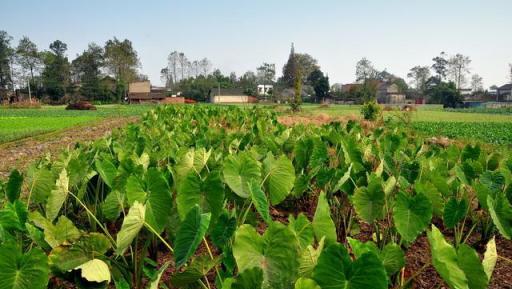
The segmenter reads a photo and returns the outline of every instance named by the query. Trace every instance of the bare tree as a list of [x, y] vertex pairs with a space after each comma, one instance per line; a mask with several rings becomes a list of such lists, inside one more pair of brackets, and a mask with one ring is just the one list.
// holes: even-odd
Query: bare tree
[[469, 66], [471, 62], [470, 58], [461, 54], [457, 54], [453, 56], [448, 60], [448, 74], [451, 80], [456, 84], [456, 88], [460, 90], [462, 85], [466, 84], [466, 76], [470, 71]]
[[425, 91], [426, 82], [430, 76], [430, 70], [428, 66], [416, 66], [412, 68], [411, 67], [410, 71], [407, 75], [407, 77], [412, 79], [415, 86], [418, 91], [422, 93]]
[[185, 74], [187, 70], [188, 66], [188, 62], [187, 58], [183, 52], [180, 52], [178, 55], [178, 62], [180, 67], [181, 75], [181, 80], [185, 78]]
[[200, 74], [201, 74], [206, 77], [210, 72], [211, 70], [212, 65], [210, 61], [206, 58], [203, 58], [203, 59], [199, 61], [199, 68]]
[[264, 63], [259, 67], [257, 69], [257, 77], [260, 84], [270, 84], [274, 82], [276, 72], [275, 68], [275, 64], [265, 63]]
[[169, 67], [166, 67], [161, 69], [161, 81], [165, 83], [165, 87], [168, 88], [172, 88], [174, 83], [173, 82], [173, 74], [170, 72]]
[[482, 92], [483, 90], [483, 79], [480, 75], [476, 74], [473, 74], [471, 78], [471, 87], [473, 92]]
[[197, 60], [195, 60], [191, 62], [191, 74], [192, 76], [197, 78], [199, 74], [199, 61]]
[[27, 82], [28, 86], [29, 96], [29, 100], [32, 100], [31, 84], [34, 80], [34, 74], [41, 67], [42, 63], [36, 44], [31, 41], [28, 37], [24, 36], [19, 42], [18, 46], [16, 50], [17, 60], [18, 63], [21, 67], [24, 75], [29, 72], [29, 78]]
[[510, 81], [512, 84], [512, 64], [509, 64], [509, 71]]
[[173, 79], [173, 83], [176, 84], [177, 82], [178, 62], [178, 58], [179, 53], [176, 51], [174, 51], [170, 53], [168, 57], [168, 63], [167, 67], [168, 69], [168, 73], [172, 75], [171, 76]]
[[364, 58], [363, 58], [357, 62], [356, 67], [356, 81], [361, 82], [363, 82], [369, 79], [373, 79], [377, 76], [378, 72], [373, 66], [373, 64], [368, 59]]

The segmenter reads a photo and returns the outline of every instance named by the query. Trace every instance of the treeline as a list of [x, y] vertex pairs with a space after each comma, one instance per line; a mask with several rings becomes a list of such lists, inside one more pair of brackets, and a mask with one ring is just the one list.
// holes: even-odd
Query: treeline
[[6, 31], [0, 31], [0, 97], [13, 97], [25, 94], [29, 99], [36, 98], [52, 103], [61, 103], [68, 102], [75, 98], [107, 102], [118, 101], [126, 95], [129, 83], [134, 80], [147, 79], [147, 77], [138, 73], [139, 61], [137, 53], [128, 39], [120, 40], [116, 38], [109, 40], [102, 46], [95, 43], [90, 43], [87, 49], [70, 61], [66, 53], [68, 48], [67, 44], [59, 40], [50, 43], [47, 50], [41, 50], [26, 36], [20, 39], [16, 46], [12, 38]]

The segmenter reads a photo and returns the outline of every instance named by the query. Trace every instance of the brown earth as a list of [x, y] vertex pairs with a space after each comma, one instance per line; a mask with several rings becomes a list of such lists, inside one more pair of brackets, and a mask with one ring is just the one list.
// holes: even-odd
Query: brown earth
[[136, 121], [138, 117], [129, 117], [127, 118], [109, 118], [92, 124], [76, 126], [62, 131], [54, 132], [33, 137], [27, 138], [21, 140], [0, 145], [0, 179], [7, 178], [11, 170], [15, 169], [24, 170], [34, 161], [48, 154], [52, 155], [56, 155], [65, 148], [70, 147], [79, 142], [85, 142], [94, 140], [112, 132], [113, 129], [119, 128]]

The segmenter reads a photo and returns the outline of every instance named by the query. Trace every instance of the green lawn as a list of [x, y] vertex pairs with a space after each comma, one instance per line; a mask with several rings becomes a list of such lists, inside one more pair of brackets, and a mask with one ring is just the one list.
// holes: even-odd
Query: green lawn
[[109, 117], [118, 117], [139, 115], [155, 106], [151, 105], [102, 105], [97, 107], [97, 111], [66, 111], [64, 106], [44, 106], [39, 109], [16, 109], [0, 108], [0, 143], [3, 143], [28, 137], [64, 129], [83, 124], [91, 123]]

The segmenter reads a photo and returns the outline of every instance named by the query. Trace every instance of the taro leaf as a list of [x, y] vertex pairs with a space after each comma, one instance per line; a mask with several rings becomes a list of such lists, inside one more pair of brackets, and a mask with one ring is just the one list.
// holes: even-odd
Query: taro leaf
[[263, 275], [264, 273], [260, 267], [254, 267], [241, 272], [231, 285], [231, 289], [256, 289], [267, 288], [263, 286], [264, 277]]
[[105, 282], [109, 283], [111, 279], [110, 269], [107, 264], [103, 261], [99, 259], [93, 259], [75, 268], [76, 269], [81, 271], [81, 276], [85, 279], [90, 282], [95, 282], [100, 283]]
[[350, 180], [352, 168], [352, 164], [351, 163], [349, 167], [347, 170], [344, 174], [338, 181], [335, 186], [333, 190], [333, 193], [338, 191], [342, 189], [346, 182]]
[[487, 288], [489, 281], [485, 272], [482, 264], [476, 251], [472, 248], [465, 244], [461, 244], [458, 249], [457, 252], [458, 265], [464, 272], [466, 276], [468, 283], [469, 288], [474, 289], [483, 289]]
[[349, 138], [344, 138], [341, 142], [341, 143], [343, 150], [345, 161], [347, 165], [351, 164], [362, 165], [363, 163], [363, 155], [360, 150], [358, 141], [353, 137], [347, 137]]
[[49, 270], [47, 258], [43, 251], [35, 248], [24, 254], [20, 252], [20, 250], [13, 245], [4, 245], [0, 246], [0, 288], [11, 289], [46, 289], [49, 278]]
[[385, 200], [385, 195], [382, 187], [380, 178], [371, 177], [369, 182], [368, 187], [359, 187], [356, 191], [352, 199], [355, 210], [360, 218], [364, 221], [371, 224], [377, 219], [382, 216]]
[[400, 247], [396, 244], [392, 243], [388, 243], [383, 249], [380, 253], [379, 258], [382, 262], [387, 272], [390, 276], [400, 271], [401, 268], [405, 266], [405, 257], [403, 252]]
[[272, 220], [271, 219], [269, 211], [269, 204], [267, 198], [265, 194], [261, 189], [259, 182], [255, 180], [251, 180], [249, 185], [249, 189], [252, 201], [256, 209], [264, 221], [268, 224], [270, 224]]
[[274, 222], [267, 229], [263, 236], [259, 235], [254, 227], [246, 224], [239, 227], [236, 232], [233, 247], [233, 253], [240, 273], [253, 268], [261, 268], [263, 271], [263, 288], [268, 289], [283, 289], [292, 287], [297, 277], [299, 262], [298, 257], [298, 243], [293, 234], [287, 227], [280, 223]]
[[111, 245], [110, 241], [102, 234], [98, 233], [91, 233], [81, 237], [79, 240], [70, 246], [60, 246], [53, 249], [49, 256], [50, 264], [62, 272], [70, 271], [83, 264], [95, 258], [102, 256], [110, 249]]
[[482, 262], [483, 267], [487, 277], [489, 281], [490, 280], [496, 264], [498, 256], [496, 246], [495, 237], [493, 237], [487, 244], [485, 253], [484, 254], [484, 258]]
[[44, 232], [33, 225], [29, 223], [26, 223], [25, 226], [27, 230], [28, 235], [32, 240], [37, 245], [44, 250], [47, 251], [51, 250], [51, 248], [48, 243], [44, 240]]
[[353, 255], [357, 258], [361, 257], [364, 254], [369, 252], [374, 253], [377, 257], [379, 254], [379, 250], [377, 246], [374, 242], [370, 241], [364, 242], [348, 237], [347, 239], [350, 246], [352, 250]]
[[27, 219], [28, 213], [26, 206], [24, 203], [18, 200], [13, 201], [15, 202], [5, 204], [5, 207], [0, 210], [0, 226], [2, 226], [4, 230], [11, 232], [15, 230], [20, 231], [24, 231], [25, 227], [25, 223]]
[[313, 143], [309, 164], [310, 168], [316, 170], [325, 166], [325, 165], [329, 160], [328, 152], [327, 149], [326, 144], [322, 141], [320, 137], [317, 137], [313, 138]]
[[261, 176], [260, 163], [247, 153], [241, 153], [237, 155], [231, 155], [227, 157], [224, 161], [224, 165], [223, 174], [225, 183], [239, 196], [243, 198], [248, 198], [250, 194], [248, 186], [248, 182], [253, 179], [261, 182]]
[[300, 278], [296, 281], [294, 289], [321, 289], [321, 288], [314, 280], [306, 278]]
[[213, 260], [207, 255], [202, 255], [192, 259], [190, 265], [186, 267], [185, 271], [178, 272], [171, 278], [171, 282], [175, 287], [180, 288], [185, 288], [191, 284], [195, 283], [202, 278], [214, 267], [220, 263], [221, 259], [219, 256], [214, 258]]
[[316, 239], [319, 240], [325, 237], [327, 245], [328, 244], [336, 242], [337, 238], [336, 228], [331, 216], [329, 203], [328, 203], [325, 192], [321, 192], [318, 198], [318, 202], [312, 224]]
[[156, 278], [150, 282], [149, 289], [159, 289], [159, 284], [162, 276], [165, 271], [170, 264], [169, 260], [168, 262], [164, 263], [158, 271], [157, 274]]
[[212, 171], [203, 181], [201, 178], [196, 172], [192, 171], [182, 179], [182, 180], [177, 186], [177, 198], [176, 200], [178, 212], [181, 220], [185, 218], [188, 212], [192, 209], [195, 204], [199, 205], [203, 212], [210, 212], [212, 215], [212, 221], [216, 221], [222, 209], [224, 202], [224, 187], [220, 177], [220, 173], [217, 171]]
[[177, 180], [180, 180], [188, 175], [192, 171], [196, 173], [196, 174], [200, 173], [208, 161], [211, 155], [212, 151], [211, 150], [207, 151], [203, 148], [194, 149], [196, 148], [190, 148], [189, 150], [180, 156], [178, 161], [175, 167], [176, 177]]
[[6, 185], [6, 196], [8, 201], [12, 203], [13, 202], [19, 198], [23, 181], [23, 177], [19, 171], [15, 169], [10, 173], [9, 178]]
[[284, 155], [283, 155], [276, 159], [272, 155], [268, 155], [266, 159], [263, 162], [263, 166], [265, 177], [265, 184], [268, 188], [269, 197], [272, 205], [276, 205], [282, 202], [289, 194], [293, 187], [295, 180], [295, 171], [292, 162]]
[[473, 146], [469, 145], [471, 144], [467, 144], [462, 151], [461, 155], [461, 159], [463, 162], [469, 159], [474, 160], [478, 160], [481, 151], [480, 146], [477, 145]]
[[134, 175], [130, 175], [127, 180], [126, 183], [125, 187], [127, 200], [129, 205], [131, 206], [134, 202], [138, 202], [142, 204], [146, 202], [147, 194], [142, 181], [138, 176]]
[[81, 235], [80, 231], [76, 228], [72, 221], [65, 216], [60, 216], [56, 224], [55, 225], [49, 224], [44, 228], [45, 240], [53, 249], [61, 245], [68, 245], [79, 239]]
[[382, 263], [375, 254], [369, 252], [364, 254], [353, 262], [351, 262], [347, 251], [339, 242], [328, 246], [320, 255], [317, 266], [314, 271], [313, 278], [321, 288], [343, 289], [347, 288], [356, 289], [365, 289], [369, 288], [376, 289], [388, 289], [388, 284], [386, 271]]
[[316, 265], [317, 265], [318, 259], [320, 255], [324, 248], [324, 242], [325, 238], [322, 238], [318, 243], [317, 249], [312, 246], [313, 245], [308, 245], [306, 249], [303, 252], [300, 259], [299, 272], [299, 276], [304, 277], [310, 278]]
[[414, 183], [418, 176], [420, 171], [420, 166], [419, 162], [415, 161], [413, 161], [408, 163], [404, 163], [401, 169], [401, 175], [406, 178], [409, 183]]
[[116, 176], [117, 172], [117, 169], [114, 164], [110, 161], [106, 159], [102, 160], [96, 159], [95, 164], [96, 169], [104, 183], [108, 185], [111, 188], [113, 188], [114, 180]]
[[492, 193], [497, 193], [503, 190], [503, 188], [505, 184], [505, 179], [504, 175], [500, 172], [496, 172], [486, 171], [481, 175], [480, 180], [481, 183], [491, 190]]
[[147, 170], [146, 181], [149, 192], [146, 203], [145, 221], [158, 233], [162, 232], [167, 224], [171, 213], [172, 201], [169, 185], [161, 172], [154, 168], [151, 168]]
[[313, 145], [311, 139], [307, 138], [303, 139], [301, 139], [297, 141], [294, 147], [294, 161], [296, 168], [301, 170], [306, 168], [308, 164], [312, 149]]
[[125, 197], [124, 194], [123, 194], [116, 190], [112, 190], [107, 196], [104, 201], [101, 205], [101, 210], [103, 214], [106, 219], [112, 221], [116, 220], [119, 216], [121, 214]]
[[303, 174], [301, 174], [296, 177], [294, 187], [293, 185], [292, 195], [295, 197], [301, 197], [308, 188], [309, 186], [310, 179], [309, 175]]
[[397, 230], [405, 241], [410, 242], [414, 241], [418, 235], [426, 229], [432, 217], [432, 206], [429, 199], [427, 197], [420, 193], [413, 196], [409, 196], [402, 192], [397, 195], [393, 211], [393, 218]]
[[444, 209], [444, 203], [441, 192], [430, 182], [428, 181], [426, 182], [416, 182], [414, 188], [415, 186], [415, 189], [416, 193], [420, 193], [426, 196], [430, 201], [432, 203], [433, 215], [438, 216], [442, 216]]
[[176, 237], [174, 254], [176, 262], [176, 266], [180, 267], [186, 263], [191, 256], [192, 256], [203, 239], [210, 223], [211, 214], [209, 213], [201, 214], [199, 206], [195, 205], [187, 214], [178, 231]]
[[55, 180], [53, 175], [49, 169], [43, 168], [36, 168], [34, 165], [28, 168], [27, 174], [29, 193], [29, 201], [32, 200], [36, 203], [42, 203], [46, 201], [51, 191], [55, 184]]
[[117, 252], [119, 255], [123, 254], [126, 249], [130, 246], [133, 240], [141, 230], [145, 223], [145, 206], [140, 203], [136, 201], [132, 205], [123, 221], [121, 228], [117, 235], [117, 241], [116, 239], [117, 248]]
[[59, 177], [56, 182], [55, 187], [51, 192], [48, 199], [46, 206], [46, 217], [51, 221], [55, 220], [59, 213], [68, 195], [68, 190], [69, 180], [66, 169], [63, 169], [59, 175]]
[[468, 207], [467, 202], [465, 199], [458, 200], [453, 198], [446, 203], [443, 216], [443, 222], [447, 228], [454, 228], [459, 222], [463, 220], [467, 212]]
[[496, 195], [496, 198], [492, 198], [489, 194], [487, 197], [487, 203], [490, 215], [494, 223], [500, 232], [505, 238], [510, 240], [512, 237], [512, 207], [504, 193], [500, 193]]
[[457, 253], [453, 247], [445, 240], [442, 234], [436, 226], [432, 224], [432, 230], [427, 233], [429, 242], [431, 247], [432, 258], [432, 262], [436, 270], [447, 284], [452, 288], [461, 289], [468, 289], [468, 281], [464, 272], [459, 266], [457, 258]]
[[236, 218], [229, 215], [227, 211], [225, 211], [219, 216], [218, 220], [213, 229], [210, 236], [212, 241], [217, 247], [222, 249], [226, 246], [236, 230], [237, 222]]
[[296, 219], [291, 214], [288, 219], [289, 223], [288, 227], [295, 236], [298, 242], [300, 250], [301, 251], [305, 249], [314, 242], [314, 231], [311, 223], [306, 216], [301, 212]]

